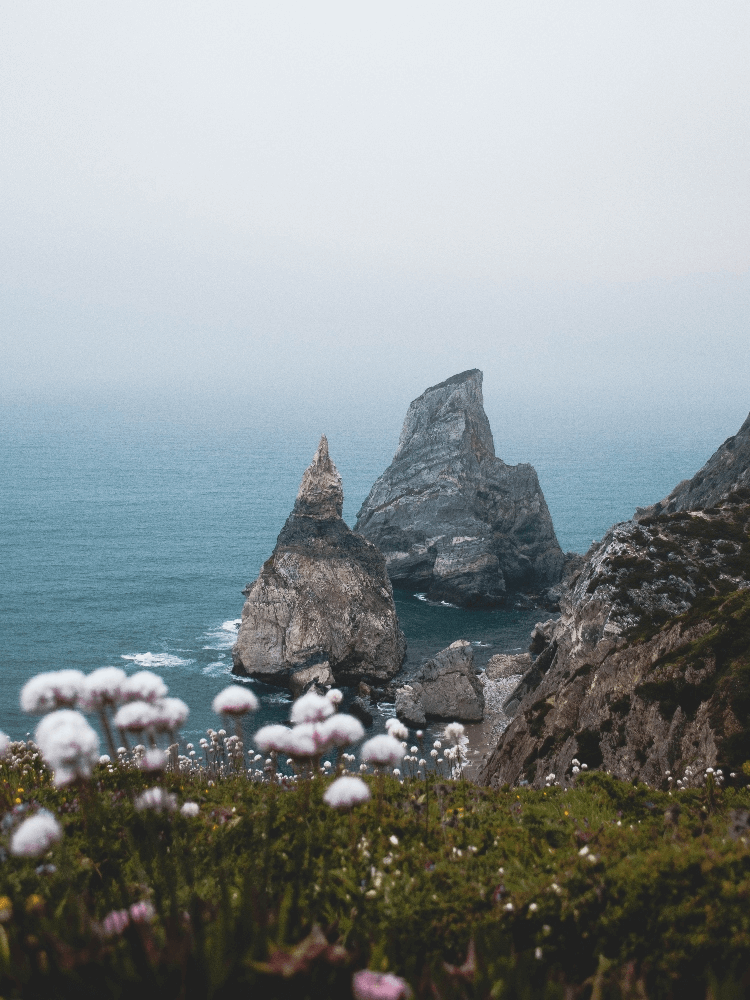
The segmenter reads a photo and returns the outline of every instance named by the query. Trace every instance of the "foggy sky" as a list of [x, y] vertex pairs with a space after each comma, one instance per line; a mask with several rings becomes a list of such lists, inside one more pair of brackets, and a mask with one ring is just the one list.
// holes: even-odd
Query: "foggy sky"
[[0, 350], [0, 394], [10, 401], [163, 399], [304, 411], [399, 406], [436, 381], [475, 365], [485, 370], [485, 393], [496, 408], [663, 407], [699, 419], [701, 411], [725, 410], [730, 434], [750, 410], [750, 8], [745, 2], [397, 3], [71, 2], [0, 4]]

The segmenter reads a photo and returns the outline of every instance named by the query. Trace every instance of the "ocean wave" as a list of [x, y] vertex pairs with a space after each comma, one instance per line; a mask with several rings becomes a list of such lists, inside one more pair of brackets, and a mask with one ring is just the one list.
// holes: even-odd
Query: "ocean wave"
[[173, 654], [163, 653], [154, 654], [150, 652], [129, 655], [123, 654], [120, 658], [131, 661], [139, 667], [148, 669], [177, 667], [186, 666], [195, 662], [193, 659], [186, 659]]
[[208, 664], [201, 669], [201, 673], [207, 676], [220, 676], [226, 674], [230, 674], [231, 670], [231, 665], [225, 660], [219, 660]]
[[434, 601], [429, 599], [425, 593], [415, 593], [413, 596], [417, 599], [431, 606], [438, 607], [443, 607], [458, 608], [458, 605], [445, 601]]
[[210, 644], [202, 646], [205, 649], [228, 649], [232, 647], [236, 641], [241, 619], [239, 618], [225, 621], [204, 633], [203, 639], [211, 640]]

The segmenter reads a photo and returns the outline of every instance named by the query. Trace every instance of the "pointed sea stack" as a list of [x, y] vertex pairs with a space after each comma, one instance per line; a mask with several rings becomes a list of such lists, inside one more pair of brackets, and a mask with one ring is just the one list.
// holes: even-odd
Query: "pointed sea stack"
[[360, 511], [355, 530], [377, 545], [384, 554], [390, 578], [396, 586], [424, 591], [428, 597], [465, 605], [500, 605], [510, 593], [541, 592], [560, 582], [565, 562], [535, 470], [530, 464], [508, 465], [496, 457], [491, 429], [483, 407], [481, 371], [475, 369], [457, 375], [427, 390], [409, 406], [394, 460], [372, 488]]
[[389, 679], [397, 672], [405, 657], [406, 642], [398, 622], [384, 558], [375, 546], [350, 530], [342, 519], [343, 495], [341, 478], [328, 453], [327, 439], [323, 435], [312, 463], [303, 475], [295, 505], [282, 530], [272, 556], [266, 561], [257, 580], [245, 590], [246, 596], [238, 638], [233, 650], [233, 673], [289, 686], [315, 679], [343, 682], [365, 679], [380, 681]]

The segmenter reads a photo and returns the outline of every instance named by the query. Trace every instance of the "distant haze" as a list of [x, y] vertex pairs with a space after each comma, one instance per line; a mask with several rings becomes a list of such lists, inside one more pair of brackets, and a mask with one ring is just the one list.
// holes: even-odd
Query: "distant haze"
[[549, 421], [662, 422], [665, 427], [710, 421], [727, 436], [750, 411], [750, 6], [745, 2], [328, 3], [44, 2], [3, 3], [0, 39], [0, 397], [31, 408], [48, 403], [190, 413], [228, 423], [262, 413], [278, 421], [312, 421], [315, 439], [328, 421], [367, 418], [397, 430], [409, 401], [428, 386], [468, 367], [481, 367], [499, 455], [504, 422], [538, 433]]

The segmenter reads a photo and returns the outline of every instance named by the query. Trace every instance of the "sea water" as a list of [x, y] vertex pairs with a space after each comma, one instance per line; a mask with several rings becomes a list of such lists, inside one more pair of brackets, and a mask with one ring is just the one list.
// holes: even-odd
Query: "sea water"
[[[211, 700], [231, 679], [231, 651], [243, 604], [242, 588], [256, 577], [292, 507], [302, 473], [312, 458], [321, 430], [328, 430], [331, 454], [342, 475], [345, 494], [344, 517], [350, 525], [375, 479], [390, 462], [397, 443], [398, 419], [375, 427], [345, 420], [335, 429], [228, 415], [225, 421], [146, 419], [112, 408], [56, 407], [3, 409], [0, 442], [0, 662], [0, 728], [16, 739], [33, 730], [36, 720], [21, 713], [17, 699], [22, 684], [37, 672], [72, 666], [86, 672], [105, 665], [154, 670], [192, 709], [182, 737], [195, 740], [221, 722], [211, 712]], [[536, 466], [562, 548], [582, 552], [613, 523], [631, 517], [636, 506], [658, 500], [683, 478], [694, 473], [731, 429], [709, 425], [669, 435], [664, 428], [581, 426], [572, 434], [551, 423], [544, 432], [507, 428], [495, 438], [498, 454], [508, 462], [529, 461]], [[480, 664], [494, 653], [524, 651], [533, 624], [550, 616], [543, 609], [512, 606], [494, 611], [466, 610], [425, 601], [421, 595], [398, 591], [395, 597], [412, 667], [458, 638], [473, 641]], [[255, 723], [286, 720], [291, 700], [284, 690], [252, 682], [263, 703]], [[376, 727], [393, 707], [383, 704]]]

